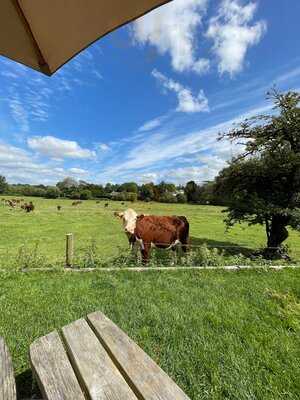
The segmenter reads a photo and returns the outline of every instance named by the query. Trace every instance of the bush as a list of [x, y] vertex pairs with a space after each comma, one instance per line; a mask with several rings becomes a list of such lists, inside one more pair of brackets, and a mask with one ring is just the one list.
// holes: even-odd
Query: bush
[[55, 199], [59, 197], [60, 197], [60, 190], [56, 187], [48, 187], [45, 193], [45, 197], [49, 199]]
[[76, 191], [74, 191], [70, 193], [68, 197], [71, 199], [75, 200], [79, 200], [80, 198], [80, 193]]
[[178, 193], [176, 196], [177, 202], [183, 204], [183, 203], [187, 203], [187, 196], [183, 193]]
[[14, 261], [15, 266], [20, 270], [24, 269], [33, 268], [55, 268], [55, 266], [50, 263], [47, 259], [46, 255], [40, 252], [40, 242], [36, 241], [35, 243], [30, 245], [28, 244], [24, 244], [21, 246], [19, 248]]
[[114, 193], [111, 197], [112, 200], [121, 201], [128, 201], [135, 202], [137, 199], [137, 193], [129, 192], [117, 192], [119, 193]]
[[174, 194], [170, 192], [167, 192], [163, 194], [159, 197], [159, 201], [165, 203], [177, 203], [177, 198], [175, 194], [174, 196]]
[[90, 190], [86, 189], [84, 190], [82, 190], [80, 194], [80, 199], [83, 200], [88, 200], [92, 198], [92, 192]]

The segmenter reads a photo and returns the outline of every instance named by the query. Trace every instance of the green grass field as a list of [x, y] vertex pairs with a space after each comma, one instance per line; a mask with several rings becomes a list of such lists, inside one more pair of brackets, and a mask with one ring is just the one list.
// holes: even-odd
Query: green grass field
[[84, 273], [40, 272], [26, 273], [5, 273], [0, 275], [0, 335], [4, 336], [12, 352], [20, 398], [30, 398], [37, 390], [32, 385], [32, 378], [28, 360], [29, 345], [37, 338], [63, 326], [95, 310], [101, 310], [137, 341], [182, 388], [194, 400], [217, 400], [221, 399], [242, 400], [295, 400], [300, 398], [300, 269], [287, 269], [278, 272], [253, 270], [236, 272], [216, 271], [152, 271], [141, 273], [123, 271]]
[[[106, 209], [103, 202], [87, 201], [77, 207], [71, 207], [72, 201], [33, 199], [37, 209], [30, 214], [0, 206], [0, 267], [6, 271], [0, 273], [0, 335], [5, 338], [12, 352], [17, 379], [19, 398], [28, 398], [39, 393], [33, 382], [28, 360], [29, 345], [37, 338], [93, 311], [100, 310], [110, 317], [143, 347], [187, 393], [192, 400], [250, 399], [273, 400], [282, 399], [295, 400], [300, 398], [300, 269], [288, 269], [280, 271], [258, 270], [231, 272], [221, 271], [151, 271], [140, 273], [128, 271], [81, 273], [67, 273], [57, 270], [42, 272], [21, 273], [12, 271], [25, 265], [62, 267], [64, 263], [65, 233], [74, 232], [76, 254], [84, 254], [92, 239], [98, 243], [97, 256], [110, 266], [120, 266], [120, 253], [128, 254], [128, 244], [119, 221], [113, 216], [113, 212], [132, 205], [123, 206], [117, 202], [110, 202]], [[132, 206], [139, 212], [148, 213], [185, 215], [190, 220], [192, 244], [198, 246], [204, 243], [217, 249], [211, 252], [225, 251], [222, 256], [211, 260], [232, 263], [232, 249], [219, 246], [235, 246], [233, 251], [246, 254], [264, 245], [264, 233], [261, 227], [237, 226], [226, 234], [220, 207], [137, 203]], [[292, 231], [288, 242], [295, 262], [300, 259], [299, 235]], [[58, 213], [56, 205], [62, 205], [62, 210]], [[35, 243], [39, 246], [34, 254]]]
[[[128, 244], [120, 222], [113, 215], [113, 211], [133, 207], [138, 213], [146, 213], [172, 215], [185, 215], [190, 223], [190, 231], [192, 247], [201, 245], [205, 242], [208, 246], [224, 252], [224, 259], [231, 263], [235, 261], [228, 256], [234, 253], [241, 253], [247, 255], [250, 251], [258, 249], [265, 245], [265, 235], [263, 227], [259, 226], [252, 227], [242, 226], [236, 226], [227, 233], [223, 221], [222, 207], [189, 205], [175, 205], [155, 203], [128, 203], [122, 206], [120, 202], [109, 202], [109, 206], [105, 209], [103, 200], [98, 204], [94, 201], [86, 201], [77, 207], [71, 206], [72, 200], [52, 200], [32, 198], [36, 208], [34, 212], [28, 214], [20, 209], [12, 209], [0, 204], [0, 222], [1, 226], [0, 245], [0, 268], [21, 267], [25, 260], [31, 257], [35, 266], [63, 266], [65, 258], [65, 235], [70, 232], [74, 234], [75, 240], [75, 255], [79, 256], [94, 240], [97, 246], [97, 257], [105, 262], [119, 260], [118, 255], [121, 253], [128, 254]], [[293, 262], [298, 262], [300, 258], [300, 233], [290, 231], [290, 236], [286, 243], [290, 246]], [[62, 210], [57, 212], [57, 205], [62, 205]], [[37, 246], [36, 255], [33, 249]]]

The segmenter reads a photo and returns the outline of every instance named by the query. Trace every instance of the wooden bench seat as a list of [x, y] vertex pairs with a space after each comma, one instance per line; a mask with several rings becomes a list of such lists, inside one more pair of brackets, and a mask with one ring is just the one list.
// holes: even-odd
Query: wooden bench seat
[[79, 400], [83, 399], [100, 400], [189, 400], [187, 396], [155, 362], [132, 340], [116, 325], [100, 312], [96, 312], [88, 315], [86, 319], [81, 319], [62, 328], [61, 337], [56, 331], [36, 340], [30, 347], [30, 358], [33, 370], [44, 398], [50, 400]]
[[12, 360], [7, 347], [3, 338], [0, 336], [0, 400], [17, 400], [16, 393], [16, 387], [13, 368]]

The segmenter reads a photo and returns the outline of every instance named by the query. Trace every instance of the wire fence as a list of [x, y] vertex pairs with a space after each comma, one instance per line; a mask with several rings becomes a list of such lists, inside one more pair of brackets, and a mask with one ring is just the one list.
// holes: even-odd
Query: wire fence
[[[70, 234], [65, 237], [53, 239], [43, 235], [37, 239], [28, 240], [16, 246], [0, 246], [0, 269], [7, 268], [21, 269], [32, 268], [62, 268], [66, 266], [82, 268], [109, 268], [136, 267], [143, 264], [139, 250], [141, 246], [137, 242], [136, 251], [131, 251], [126, 240], [119, 243], [100, 240], [96, 240], [92, 237], [88, 238]], [[204, 241], [200, 244], [191, 243], [187, 245], [188, 252], [182, 252], [180, 245], [176, 247], [178, 251], [169, 251], [156, 249], [160, 246], [172, 248], [169, 243], [144, 243], [152, 247], [149, 265], [155, 267], [172, 266], [176, 265], [187, 267], [220, 265], [218, 266], [235, 265], [272, 265], [274, 260], [265, 260], [260, 250], [251, 248], [245, 243], [235, 245], [211, 244]], [[286, 258], [285, 263], [300, 263], [300, 247], [292, 247], [292, 259]], [[282, 250], [277, 247], [272, 247], [267, 250]], [[282, 263], [282, 258], [274, 262]]]

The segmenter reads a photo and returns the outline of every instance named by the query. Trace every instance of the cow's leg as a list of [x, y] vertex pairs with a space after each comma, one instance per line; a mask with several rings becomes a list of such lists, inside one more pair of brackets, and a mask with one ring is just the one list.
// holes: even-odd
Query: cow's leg
[[188, 252], [190, 243], [189, 242], [189, 238], [187, 237], [185, 237], [181, 239], [181, 248], [184, 253], [187, 253]]
[[176, 240], [174, 243], [174, 244], [171, 249], [172, 249], [173, 255], [173, 263], [172, 261], [171, 265], [175, 265], [175, 267], [178, 263], [178, 251], [180, 244], [181, 244], [179, 240]]
[[149, 261], [150, 254], [151, 244], [147, 243], [145, 244], [143, 244], [143, 246], [141, 248], [142, 262], [143, 264], [147, 264]]
[[138, 262], [139, 258], [139, 252], [138, 254], [139, 247], [138, 243], [135, 241], [132, 245], [132, 255], [135, 263]]

